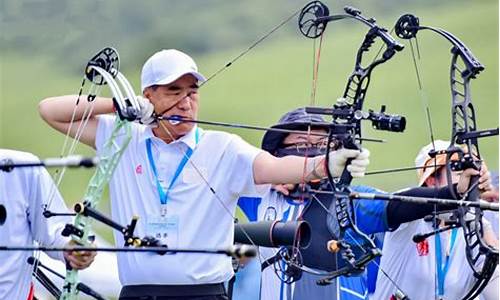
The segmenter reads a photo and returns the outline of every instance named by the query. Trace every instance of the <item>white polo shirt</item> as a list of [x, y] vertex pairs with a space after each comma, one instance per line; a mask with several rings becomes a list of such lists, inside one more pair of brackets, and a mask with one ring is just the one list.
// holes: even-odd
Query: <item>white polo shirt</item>
[[[194, 152], [170, 190], [167, 205], [167, 216], [178, 216], [178, 235], [176, 248], [198, 249], [203, 248], [224, 248], [233, 245], [233, 218], [238, 197], [245, 195], [251, 196], [256, 194], [253, 173], [253, 161], [262, 150], [248, 144], [236, 135], [215, 131], [206, 131], [199, 128], [199, 141], [197, 145], [195, 135], [196, 127], [185, 136], [169, 144], [155, 137], [149, 127], [132, 123], [132, 139], [117, 167], [110, 182], [110, 194], [113, 219], [122, 224], [128, 224], [134, 215], [140, 215], [135, 234], [142, 237], [146, 235], [147, 219], [160, 213], [160, 199], [156, 184], [156, 179], [149, 162], [146, 147], [146, 139], [151, 138], [151, 149], [161, 185], [168, 186], [186, 151], [189, 146]], [[159, 255], [155, 253], [119, 253], [118, 258], [119, 275], [122, 285], [151, 284], [192, 284], [219, 283], [230, 279], [233, 273], [230, 258], [224, 255], [192, 254]], [[99, 116], [96, 140], [96, 149], [100, 153], [114, 126], [114, 116]], [[116, 245], [123, 245], [123, 238], [120, 233], [115, 233]], [[215, 191], [220, 201], [214, 196], [205, 180]], [[204, 179], [197, 173], [196, 168], [203, 175]]]
[[[411, 299], [434, 299], [437, 284], [436, 277], [436, 257], [435, 236], [426, 239], [427, 243], [416, 244], [411, 240], [414, 234], [432, 232], [432, 223], [419, 220], [402, 224], [395, 232], [387, 232], [384, 239], [383, 250], [380, 266], [400, 287], [403, 292]], [[460, 227], [457, 231], [454, 244], [450, 251], [451, 239], [449, 231], [440, 234], [444, 264], [447, 251], [449, 254], [449, 267], [444, 280], [444, 299], [450, 300], [461, 299], [474, 283], [475, 279], [466, 258], [463, 231]], [[396, 288], [385, 275], [379, 274], [374, 295], [371, 299], [383, 300], [390, 299], [391, 295], [396, 292]]]
[[[62, 247], [69, 239], [60, 235], [64, 225], [72, 220], [67, 217], [58, 217], [46, 218], [42, 216], [43, 207], [49, 200], [49, 196], [54, 190], [55, 193], [50, 205], [50, 210], [57, 212], [68, 212], [66, 207], [49, 174], [44, 168], [36, 167], [32, 168], [16, 168], [9, 172], [0, 171], [0, 203], [6, 207], [7, 217], [5, 223], [0, 226], [0, 245], [11, 246], [34, 246], [34, 239], [45, 246]], [[32, 266], [26, 263], [27, 258], [34, 253], [26, 251], [0, 251], [0, 299], [27, 299], [30, 287]], [[16, 162], [39, 162], [38, 158], [31, 154], [17, 151], [0, 149], [0, 161], [4, 159], [10, 159]], [[48, 252], [47, 254], [57, 259], [63, 260], [62, 252]]]

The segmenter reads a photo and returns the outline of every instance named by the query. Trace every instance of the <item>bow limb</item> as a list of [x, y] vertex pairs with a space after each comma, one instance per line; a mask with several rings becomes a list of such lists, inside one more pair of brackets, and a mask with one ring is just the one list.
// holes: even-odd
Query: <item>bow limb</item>
[[[446, 169], [447, 183], [451, 192], [455, 194], [452, 186], [452, 173], [470, 168], [481, 170], [481, 159], [479, 148], [478, 139], [482, 137], [498, 135], [498, 128], [486, 130], [477, 130], [475, 109], [473, 105], [470, 87], [471, 79], [475, 79], [484, 68], [484, 67], [463, 42], [447, 31], [429, 26], [421, 26], [417, 17], [409, 14], [400, 17], [395, 26], [397, 35], [405, 40], [415, 38], [420, 30], [429, 30], [439, 35], [452, 44], [451, 54], [450, 75], [452, 126], [450, 144], [446, 150], [440, 151], [433, 151], [429, 154], [432, 158], [436, 155], [446, 155]], [[475, 283], [465, 295], [462, 300], [474, 299], [484, 288], [491, 278], [498, 264], [498, 250], [488, 244], [484, 239], [483, 225], [482, 221], [483, 211], [480, 206], [458, 208], [458, 222], [464, 233], [466, 257], [476, 279]], [[474, 176], [471, 181], [470, 188], [463, 196], [461, 200], [477, 202], [481, 199], [477, 185], [479, 176]], [[460, 198], [456, 194], [455, 199]]]
[[[471, 100], [470, 85], [470, 80], [484, 68], [461, 43], [455, 42], [453, 52], [450, 74], [450, 80], [452, 96], [452, 136], [446, 159], [447, 179], [450, 186], [453, 171], [462, 170], [468, 167], [481, 168], [478, 138], [478, 132], [476, 128], [476, 119], [474, 107]], [[463, 299], [474, 299], [484, 288], [491, 278], [498, 264], [499, 256], [498, 250], [491, 246], [485, 241], [482, 221], [483, 211], [479, 206], [472, 208], [458, 208], [460, 225], [462, 226], [466, 243], [466, 255], [469, 265], [472, 269], [477, 280], [476, 282]], [[467, 201], [476, 202], [480, 200], [479, 190], [477, 186], [479, 176], [474, 176], [471, 181], [471, 188], [464, 196]], [[456, 165], [452, 160], [453, 152], [457, 144], [464, 144], [467, 153], [459, 152], [463, 159], [463, 166]], [[466, 65], [466, 71], [461, 71], [459, 67], [458, 58]], [[498, 135], [498, 129], [495, 130], [490, 133]]]

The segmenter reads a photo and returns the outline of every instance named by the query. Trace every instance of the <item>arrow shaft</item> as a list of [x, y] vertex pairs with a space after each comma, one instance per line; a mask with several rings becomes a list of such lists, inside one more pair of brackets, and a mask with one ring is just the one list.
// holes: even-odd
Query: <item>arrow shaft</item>
[[409, 203], [428, 204], [451, 205], [462, 207], [478, 207], [482, 209], [487, 210], [499, 211], [499, 204], [482, 201], [467, 201], [463, 200], [443, 199], [439, 198], [419, 197], [406, 196], [390, 194], [363, 193], [351, 193], [350, 197], [354, 199], [372, 199], [392, 201], [411, 202]]
[[[261, 126], [249, 125], [234, 123], [221, 122], [187, 119], [180, 119], [176, 117], [158, 117], [157, 120], [172, 121], [183, 122], [201, 124], [226, 127], [232, 128], [247, 129], [263, 131], [268, 131], [285, 133], [289, 134], [291, 133], [302, 134], [306, 133], [311, 136], [328, 137], [328, 134], [309, 132], [302, 130], [293, 130]], [[325, 127], [327, 128], [336, 125], [329, 123], [311, 123], [310, 126], [313, 127]], [[361, 140], [365, 141], [372, 142], [384, 143], [386, 141], [382, 139], [368, 138], [356, 138], [357, 140]]]
[[47, 252], [70, 251], [88, 251], [111, 252], [158, 252], [171, 254], [182, 253], [214, 254], [218, 254], [230, 256], [234, 255], [235, 252], [236, 251], [230, 248], [226, 249], [177, 249], [162, 247], [125, 247], [121, 248], [113, 247], [88, 247], [84, 246], [64, 247], [57, 247], [35, 246], [4, 246], [0, 245], [0, 251], [42, 251]]

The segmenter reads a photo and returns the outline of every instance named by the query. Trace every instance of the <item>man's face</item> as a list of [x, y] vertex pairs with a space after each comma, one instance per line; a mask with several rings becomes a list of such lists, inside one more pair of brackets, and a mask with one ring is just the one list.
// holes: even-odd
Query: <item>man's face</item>
[[[312, 157], [324, 154], [326, 151], [328, 139], [327, 134], [329, 133], [324, 129], [312, 129], [308, 132], [304, 131], [304, 133], [291, 133], [286, 136], [277, 152], [275, 154], [279, 157], [287, 155], [291, 155]], [[289, 196], [295, 199], [304, 199], [303, 191], [305, 190], [304, 183], [297, 185], [288, 185], [283, 187], [290, 191]], [[321, 180], [314, 180], [306, 184], [315, 189], [319, 189], [321, 185]], [[325, 136], [311, 135], [311, 133], [314, 134], [324, 135]], [[332, 145], [331, 150], [334, 150], [335, 146]]]
[[[188, 119], [197, 119], [199, 97], [197, 80], [192, 74], [186, 74], [170, 84], [156, 86], [156, 88], [150, 87], [144, 91], [144, 96], [150, 100], [154, 107], [155, 113], [166, 117], [177, 116]], [[174, 126], [170, 122], [165, 120], [156, 128], [152, 129], [156, 136], [166, 140], [176, 139], [185, 135], [194, 127], [194, 123], [182, 122]]]
[[[447, 186], [447, 179], [446, 168], [444, 167], [440, 167], [436, 172], [428, 177], [426, 181], [426, 186], [431, 187], [442, 187]], [[459, 179], [460, 175], [460, 172], [452, 172], [452, 183], [457, 183]]]

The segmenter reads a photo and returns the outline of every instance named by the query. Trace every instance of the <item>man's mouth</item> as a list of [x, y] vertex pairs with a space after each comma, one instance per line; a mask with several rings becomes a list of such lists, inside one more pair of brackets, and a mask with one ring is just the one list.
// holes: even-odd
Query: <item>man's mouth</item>
[[175, 126], [181, 124], [183, 119], [188, 119], [188, 117], [186, 117], [179, 115], [172, 115], [168, 117], [168, 121], [171, 125]]

